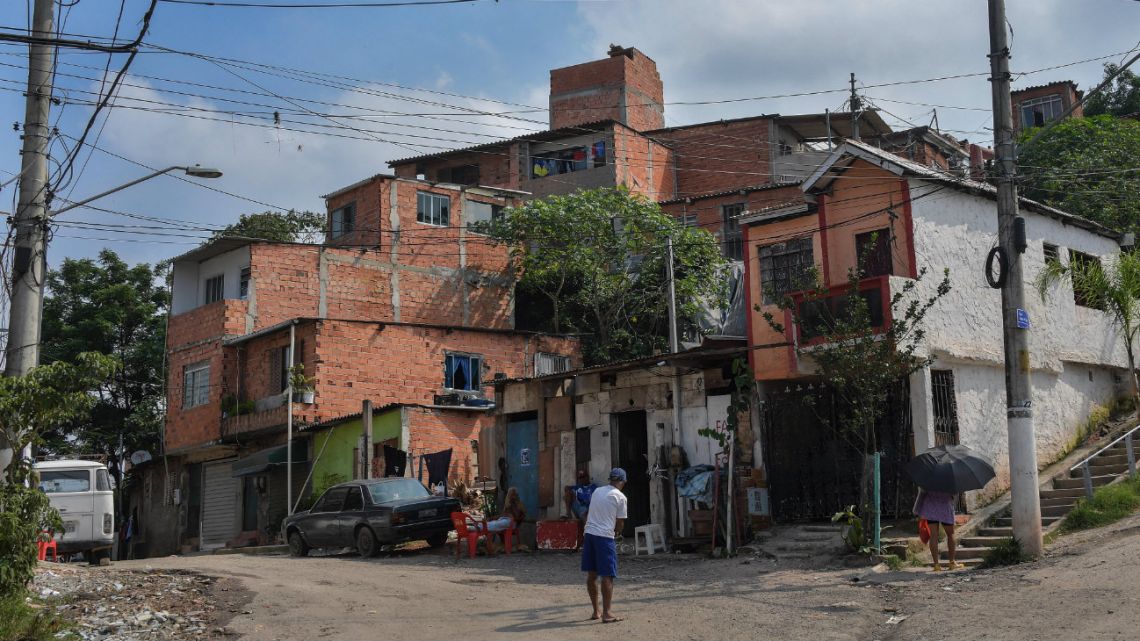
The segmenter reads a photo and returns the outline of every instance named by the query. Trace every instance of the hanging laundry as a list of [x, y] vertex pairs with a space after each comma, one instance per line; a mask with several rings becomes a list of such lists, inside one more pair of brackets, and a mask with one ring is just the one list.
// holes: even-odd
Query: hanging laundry
[[431, 454], [425, 454], [422, 458], [427, 469], [428, 473], [428, 484], [430, 488], [442, 482], [446, 486], [450, 464], [452, 456], [452, 448]]
[[606, 143], [602, 141], [592, 144], [592, 151], [593, 165], [596, 167], [605, 165], [607, 161], [606, 156]]
[[405, 473], [407, 462], [407, 452], [391, 446], [386, 445], [383, 447], [385, 468], [384, 470], [384, 477], [403, 477]]

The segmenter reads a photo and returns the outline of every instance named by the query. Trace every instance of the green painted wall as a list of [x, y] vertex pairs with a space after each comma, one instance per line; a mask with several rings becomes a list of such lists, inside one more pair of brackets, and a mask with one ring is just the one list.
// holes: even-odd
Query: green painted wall
[[[315, 432], [311, 444], [311, 451], [314, 458], [320, 455], [313, 465], [313, 478], [312, 483], [314, 496], [318, 495], [331, 485], [352, 479], [354, 466], [353, 453], [363, 432], [362, 419], [357, 419], [334, 427]], [[391, 439], [400, 439], [402, 431], [401, 408], [395, 408], [382, 414], [374, 414], [373, 419], [373, 441], [378, 442]], [[407, 447], [402, 442], [400, 447]]]

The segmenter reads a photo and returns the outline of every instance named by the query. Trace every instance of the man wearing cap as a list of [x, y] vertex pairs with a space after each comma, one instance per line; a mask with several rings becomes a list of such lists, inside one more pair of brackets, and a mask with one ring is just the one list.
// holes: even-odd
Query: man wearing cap
[[[617, 575], [617, 554], [615, 538], [622, 530], [627, 514], [627, 498], [621, 491], [627, 480], [627, 474], [623, 469], [614, 467], [609, 474], [609, 485], [596, 489], [591, 497], [584, 534], [581, 570], [587, 573], [587, 588], [593, 609], [592, 620], [600, 619], [604, 624], [622, 620], [611, 613], [611, 605], [614, 579]], [[598, 607], [598, 577], [601, 577], [602, 611]]]

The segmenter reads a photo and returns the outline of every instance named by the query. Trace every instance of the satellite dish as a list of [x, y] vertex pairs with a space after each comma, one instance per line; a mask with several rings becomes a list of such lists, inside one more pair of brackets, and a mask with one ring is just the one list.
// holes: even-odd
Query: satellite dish
[[142, 450], [134, 452], [130, 457], [131, 464], [138, 465], [144, 463], [153, 459], [149, 452]]

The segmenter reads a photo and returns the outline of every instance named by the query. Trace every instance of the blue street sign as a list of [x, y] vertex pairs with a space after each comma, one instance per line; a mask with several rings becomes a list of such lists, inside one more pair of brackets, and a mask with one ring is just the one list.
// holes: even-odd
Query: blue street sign
[[1016, 309], [1016, 317], [1017, 327], [1021, 329], [1026, 329], [1030, 328], [1030, 321], [1028, 313], [1022, 309]]

